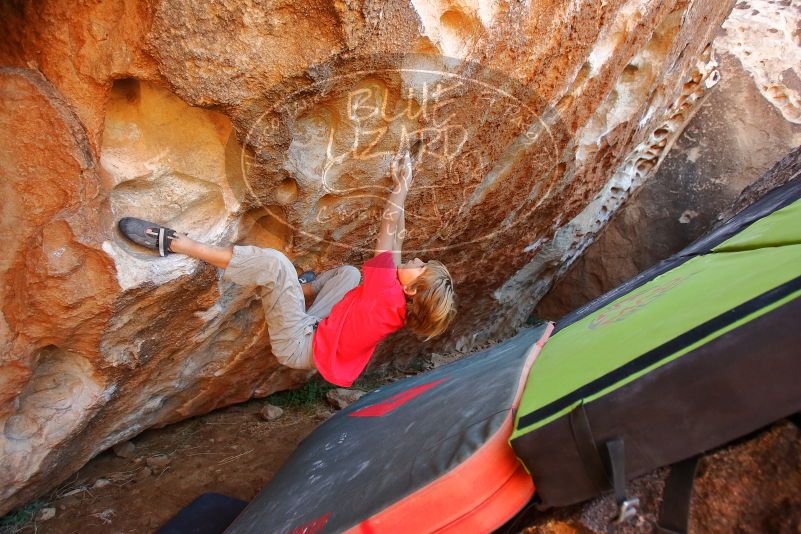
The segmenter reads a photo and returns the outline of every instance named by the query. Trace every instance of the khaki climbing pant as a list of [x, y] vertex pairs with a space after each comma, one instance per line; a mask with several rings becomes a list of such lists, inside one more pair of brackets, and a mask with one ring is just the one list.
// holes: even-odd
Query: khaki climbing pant
[[343, 266], [323, 272], [311, 284], [312, 292], [315, 297], [312, 306], [306, 311], [303, 292], [293, 263], [280, 251], [252, 246], [234, 246], [232, 258], [224, 273], [224, 279], [239, 285], [247, 286], [254, 285], [262, 287], [262, 300], [273, 354], [281, 364], [297, 369], [314, 369], [312, 341], [318, 322], [330, 314], [332, 308], [351, 289], [359, 285], [361, 276], [359, 270], [351, 266]]

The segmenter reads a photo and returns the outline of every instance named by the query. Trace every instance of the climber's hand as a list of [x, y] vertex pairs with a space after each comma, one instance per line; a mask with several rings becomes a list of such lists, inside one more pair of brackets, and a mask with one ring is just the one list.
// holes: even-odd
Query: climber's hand
[[404, 150], [399, 156], [394, 159], [391, 166], [392, 176], [397, 190], [407, 192], [411, 186], [413, 178], [411, 155], [408, 150]]

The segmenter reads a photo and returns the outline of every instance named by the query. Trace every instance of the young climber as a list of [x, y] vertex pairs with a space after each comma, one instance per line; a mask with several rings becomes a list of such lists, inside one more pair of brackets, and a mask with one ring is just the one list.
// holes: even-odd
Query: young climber
[[[413, 177], [411, 158], [408, 150], [391, 164], [395, 186], [387, 198], [373, 257], [363, 265], [363, 283], [359, 270], [351, 266], [342, 266], [324, 272], [311, 282], [302, 284], [291, 261], [277, 250], [252, 246], [214, 246], [198, 242], [172, 230], [143, 220], [127, 217], [120, 220], [118, 226], [123, 235], [136, 243], [159, 251], [161, 255], [176, 253], [198, 258], [224, 270], [224, 279], [240, 285], [260, 285], [272, 351], [280, 363], [296, 369], [317, 369], [326, 380], [339, 386], [350, 386], [366, 366], [375, 348], [382, 339], [405, 325], [422, 337], [429, 339], [443, 332], [455, 316], [455, 295], [451, 276], [443, 264], [434, 260], [424, 262], [418, 258], [401, 263], [401, 250], [404, 234], [404, 204]], [[304, 296], [314, 300], [306, 310]], [[419, 149], [419, 141], [412, 150]]]

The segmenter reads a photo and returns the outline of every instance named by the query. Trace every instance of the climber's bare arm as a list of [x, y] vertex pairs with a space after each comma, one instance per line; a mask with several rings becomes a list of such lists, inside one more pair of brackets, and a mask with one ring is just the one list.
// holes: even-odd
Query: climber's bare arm
[[395, 264], [400, 266], [402, 245], [405, 232], [405, 202], [412, 180], [412, 168], [410, 155], [408, 151], [392, 163], [393, 189], [387, 199], [382, 216], [374, 254], [378, 255], [385, 251], [392, 251]]
[[233, 247], [229, 246], [223, 247], [210, 245], [190, 239], [185, 234], [176, 233], [176, 237], [170, 242], [170, 250], [175, 253], [183, 254], [200, 259], [217, 267], [222, 269], [226, 269], [233, 255]]

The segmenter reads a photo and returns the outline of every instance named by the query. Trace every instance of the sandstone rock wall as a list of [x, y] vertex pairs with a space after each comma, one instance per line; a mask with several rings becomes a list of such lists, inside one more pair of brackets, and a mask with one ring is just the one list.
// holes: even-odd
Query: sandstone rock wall
[[769, 0], [749, 0], [739, 2], [725, 22], [721, 33], [716, 39], [716, 48], [734, 55], [752, 79], [756, 88], [763, 97], [774, 106], [786, 121], [801, 125], [801, 3], [796, 0], [773, 1]]
[[[607, 291], [682, 248], [706, 232], [744, 189], [801, 142], [801, 125], [794, 119], [792, 99], [801, 86], [793, 82], [801, 66], [797, 55], [801, 49], [801, 34], [793, 31], [801, 20], [801, 3], [738, 2], [712, 46], [718, 60], [721, 80], [708, 95], [655, 174], [612, 220], [600, 236], [569, 269], [537, 306], [535, 313], [538, 317], [557, 318]], [[775, 96], [780, 88], [786, 99]]]
[[283, 249], [303, 268], [325, 269], [343, 262], [360, 263], [369, 256], [395, 150], [416, 135], [429, 139], [408, 204], [408, 252], [443, 260], [455, 275], [461, 315], [449, 337], [427, 347], [401, 334], [385, 345], [379, 359], [408, 358], [432, 348], [463, 348], [515, 329], [529, 313], [558, 266], [575, 258], [633, 189], [649, 176], [707, 87], [718, 78], [707, 46], [733, 2], [634, 0], [559, 2], [448, 2], [439, 0], [318, 2], [121, 0], [76, 5], [55, 0], [14, 0], [0, 5], [0, 121], [3, 210], [0, 233], [3, 240], [0, 330], [0, 514], [61, 481], [94, 454], [147, 428], [299, 384], [308, 374], [281, 368], [271, 356], [257, 289], [231, 286], [213, 268], [183, 257], [158, 258], [123, 241], [113, 226], [121, 215], [143, 215], [213, 243], [250, 243]]

